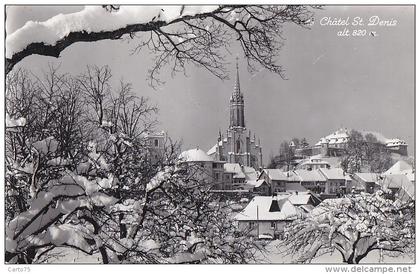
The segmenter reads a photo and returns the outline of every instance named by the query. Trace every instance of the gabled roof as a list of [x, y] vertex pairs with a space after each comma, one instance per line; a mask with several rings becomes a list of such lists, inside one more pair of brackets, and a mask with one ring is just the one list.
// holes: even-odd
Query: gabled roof
[[[263, 196], [255, 196], [251, 201], [242, 211], [235, 216], [235, 219], [241, 221], [272, 221], [293, 220], [297, 218], [302, 216], [302, 212], [290, 202], [287, 198], [279, 199], [275, 197]], [[276, 211], [270, 212], [270, 208], [273, 208], [271, 203], [276, 203], [280, 211]]]
[[228, 173], [234, 173], [233, 178], [237, 178], [244, 179], [246, 178], [246, 176], [243, 172], [240, 165], [237, 163], [225, 163], [224, 166], [224, 171]]
[[326, 179], [333, 180], [348, 180], [351, 178], [344, 173], [343, 169], [339, 168], [320, 168], [319, 171]]
[[207, 151], [207, 155], [212, 155], [216, 153], [217, 144], [214, 145], [214, 146]]
[[377, 182], [379, 174], [377, 173], [356, 173], [353, 175], [357, 177], [364, 182]]
[[256, 187], [260, 187], [262, 184], [266, 183], [264, 184], [268, 184], [263, 180], [249, 180], [245, 183], [248, 185], [253, 188]]
[[400, 160], [393, 165], [393, 166], [383, 173], [383, 175], [399, 174], [403, 174], [404, 172], [405, 171], [410, 170], [411, 172], [412, 168], [411, 165], [404, 161], [404, 160]]
[[211, 155], [217, 152], [216, 151], [217, 146], [222, 146], [223, 144], [223, 142], [227, 142], [227, 138], [224, 138], [222, 142], [222, 140], [217, 143], [211, 148], [207, 151], [208, 156], [209, 155]]
[[288, 178], [288, 182], [301, 182], [301, 179], [295, 171], [288, 171], [283, 173], [285, 174], [284, 175]]
[[258, 178], [256, 170], [253, 168], [248, 166], [244, 166], [243, 165], [242, 170], [246, 177], [246, 180], [257, 180]]
[[286, 175], [279, 169], [263, 169], [263, 170], [271, 180], [280, 180], [287, 181], [288, 179]]
[[306, 190], [307, 191], [302, 191], [294, 192], [290, 193], [286, 192], [277, 193], [277, 197], [280, 199], [284, 199], [287, 198], [292, 204], [296, 206], [299, 205], [305, 205], [312, 204], [311, 199], [317, 204], [321, 202], [321, 200]]
[[326, 178], [316, 170], [297, 170], [293, 172], [297, 173], [296, 174], [301, 180], [301, 182], [325, 182], [326, 180]]
[[396, 189], [400, 189], [400, 193], [398, 193], [399, 197], [404, 199], [408, 197], [412, 199], [416, 198], [415, 197], [415, 189], [414, 182], [413, 182], [408, 179], [406, 175], [402, 174], [395, 174], [391, 175], [386, 175], [384, 179], [378, 183], [383, 187]]

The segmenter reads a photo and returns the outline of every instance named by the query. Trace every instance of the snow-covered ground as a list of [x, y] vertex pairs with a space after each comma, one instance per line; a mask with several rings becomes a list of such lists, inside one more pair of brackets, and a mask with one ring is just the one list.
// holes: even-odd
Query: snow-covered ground
[[[85, 254], [85, 253], [67, 248], [57, 248], [57, 252], [61, 253], [62, 257], [55, 259], [49, 260], [48, 263], [76, 263], [80, 264], [87, 263], [93, 263], [98, 264], [102, 263], [100, 255], [96, 254], [91, 256]], [[283, 264], [281, 263], [289, 264], [294, 260], [289, 256], [280, 255], [280, 250], [275, 247], [280, 243], [278, 239], [269, 243], [267, 247], [267, 253], [261, 256], [258, 263], [271, 264]], [[384, 256], [384, 262], [379, 262], [379, 251], [372, 252], [364, 259], [360, 262], [365, 264], [388, 263], [396, 264], [405, 263], [414, 263], [414, 259], [407, 256], [394, 257]], [[342, 263], [340, 253], [336, 252], [332, 254], [327, 254], [315, 259], [312, 263], [322, 264], [337, 263]]]
[[[267, 253], [262, 256], [264, 263], [292, 263], [293, 259], [291, 256], [285, 256], [280, 252], [282, 251], [275, 247], [281, 242], [278, 240], [270, 242], [267, 246]], [[379, 261], [380, 255], [379, 251], [373, 251], [366, 256], [360, 263], [370, 264], [383, 263], [392, 263], [396, 264], [403, 263], [414, 263], [414, 259], [407, 256], [391, 257], [384, 255], [384, 262]], [[326, 254], [320, 257], [313, 260], [312, 263], [324, 264], [335, 263], [342, 263], [342, 258], [338, 251], [331, 254]]]

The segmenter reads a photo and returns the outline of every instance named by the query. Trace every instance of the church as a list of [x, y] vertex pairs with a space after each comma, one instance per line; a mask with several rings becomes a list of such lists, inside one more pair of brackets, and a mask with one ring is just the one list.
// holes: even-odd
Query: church
[[236, 79], [233, 92], [230, 98], [229, 104], [230, 108], [230, 120], [229, 127], [226, 131], [224, 136], [219, 130], [219, 134], [217, 142], [207, 153], [210, 156], [216, 161], [221, 161], [231, 163], [237, 163], [244, 166], [249, 166], [258, 170], [263, 167], [262, 160], [262, 149], [260, 139], [256, 139], [255, 134], [251, 137], [251, 131], [246, 128], [245, 122], [244, 107], [245, 107], [243, 95], [240, 88], [239, 74], [238, 61], [236, 64]]

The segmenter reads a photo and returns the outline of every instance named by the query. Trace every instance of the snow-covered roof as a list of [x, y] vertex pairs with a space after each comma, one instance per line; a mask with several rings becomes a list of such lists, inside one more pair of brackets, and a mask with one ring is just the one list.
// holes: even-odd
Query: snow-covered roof
[[305, 189], [304, 191], [290, 192], [285, 192], [277, 193], [277, 198], [279, 199], [283, 199], [287, 198], [293, 205], [304, 205], [311, 204], [310, 199], [314, 196]]
[[298, 165], [300, 167], [306, 166], [321, 165], [329, 165], [329, 162], [323, 160], [323, 159], [312, 158], [301, 161]]
[[410, 181], [405, 174], [393, 174], [391, 175], [386, 175], [384, 179], [378, 183], [382, 186], [388, 188], [400, 189], [402, 191], [401, 192], [397, 194], [400, 195], [400, 198], [405, 197], [403, 196], [407, 195], [412, 199], [416, 198], [415, 197], [415, 189], [414, 182]]
[[266, 181], [262, 180], [249, 180], [245, 183], [248, 185], [253, 188], [254, 187], [259, 187]]
[[243, 166], [242, 168], [243, 170], [244, 175], [245, 173], [246, 179], [247, 180], [255, 180], [259, 179], [257, 177], [257, 173], [255, 169], [251, 167], [247, 166]]
[[288, 172], [284, 172], [284, 175], [288, 178], [286, 179], [290, 182], [300, 182], [301, 180], [301, 178], [294, 172], [296, 171], [286, 171]]
[[267, 174], [268, 177], [272, 180], [283, 180], [287, 181], [288, 179], [286, 175], [279, 169], [263, 169], [263, 172]]
[[223, 145], [223, 142], [227, 142], [227, 138], [224, 138], [223, 141], [220, 141], [217, 143], [211, 148], [207, 151], [208, 156], [209, 155], [211, 155], [217, 152], [216, 151], [218, 145], [221, 146]]
[[341, 139], [350, 137], [349, 136], [349, 131], [346, 129], [342, 129], [342, 128], [338, 130], [325, 137], [328, 141], [328, 139], [338, 138]]
[[388, 147], [399, 146], [403, 145], [401, 146], [407, 146], [407, 143], [404, 141], [400, 139], [392, 139], [390, 140], [386, 143], [387, 148]]
[[355, 173], [354, 175], [361, 179], [364, 182], [377, 182], [379, 174], [377, 173]]
[[320, 168], [319, 171], [326, 179], [335, 180], [350, 180], [349, 176], [348, 175], [347, 177], [342, 168]]
[[294, 171], [296, 174], [300, 179], [303, 182], [325, 182], [326, 180], [327, 179], [316, 170], [306, 170], [302, 169], [304, 170], [298, 170]]
[[[289, 220], [293, 220], [301, 216], [302, 214], [299, 209], [294, 206], [287, 198], [279, 199], [275, 197], [263, 196], [255, 196], [251, 201], [242, 211], [235, 216], [235, 219], [239, 221], [274, 221]], [[272, 207], [272, 203], [277, 203], [279, 211], [274, 211], [270, 212], [270, 208]]]
[[362, 131], [363, 135], [370, 134], [372, 134], [380, 143], [384, 144], [388, 147], [400, 145], [406, 145], [408, 144], [404, 141], [400, 139], [396, 138], [391, 139], [387, 138], [382, 134], [377, 132], [371, 131]]
[[198, 148], [194, 148], [196, 149], [191, 149], [183, 152], [179, 155], [178, 159], [181, 161], [186, 162], [211, 162], [214, 160], [209, 156], [202, 150]]
[[393, 165], [393, 166], [383, 173], [383, 175], [400, 174], [408, 173], [406, 172], [408, 171], [412, 171], [412, 166], [403, 160], [400, 160]]
[[241, 166], [237, 163], [225, 163], [224, 166], [224, 171], [227, 173], [234, 173], [233, 179], [234, 178], [246, 178], [246, 176], [243, 172]]
[[208, 155], [212, 155], [216, 153], [217, 145], [216, 143], [212, 148], [210, 148], [207, 152]]
[[345, 143], [348, 141], [349, 135], [349, 131], [346, 129], [340, 129], [322, 138], [314, 145], [316, 146], [320, 146], [320, 145], [325, 143], [334, 144], [338, 144]]

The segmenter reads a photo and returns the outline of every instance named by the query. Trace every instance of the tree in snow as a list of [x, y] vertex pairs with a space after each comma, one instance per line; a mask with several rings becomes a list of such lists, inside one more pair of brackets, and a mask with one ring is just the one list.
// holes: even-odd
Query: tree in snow
[[413, 257], [415, 245], [415, 232], [414, 201], [403, 202], [390, 196], [389, 190], [381, 190], [373, 194], [363, 193], [355, 195], [351, 195], [338, 199], [327, 199], [314, 209], [308, 218], [291, 223], [285, 230], [286, 239], [279, 247], [283, 248], [284, 252], [298, 257], [296, 261], [302, 263], [307, 263], [324, 254], [336, 252], [340, 253], [344, 263], [357, 264], [373, 251], [378, 251], [382, 259], [385, 254], [391, 256], [397, 256], [401, 254], [407, 254]]
[[390, 153], [383, 144], [381, 144], [373, 134], [368, 134], [364, 135], [356, 130], [352, 130], [349, 135], [346, 151], [341, 160], [341, 165], [345, 171], [351, 173], [358, 172], [362, 172], [362, 170], [366, 170], [372, 172], [382, 173], [391, 167], [393, 163]]
[[283, 24], [289, 22], [305, 27], [310, 25], [312, 17], [311, 7], [295, 5], [285, 6], [276, 5], [270, 6], [248, 5], [190, 6], [89, 6], [79, 12], [65, 15], [60, 14], [44, 22], [37, 22], [29, 21], [21, 28], [6, 37], [6, 72], [11, 71], [15, 64], [27, 56], [35, 54], [58, 57], [64, 49], [76, 42], [88, 42], [109, 39], [119, 39], [123, 38], [132, 39], [136, 45], [135, 52], [144, 48], [149, 48], [155, 56], [155, 64], [149, 71], [150, 84], [160, 83], [159, 73], [164, 66], [171, 63], [173, 72], [184, 71], [186, 64], [193, 64], [204, 68], [219, 78], [226, 78], [226, 57], [224, 53], [234, 38], [239, 42], [251, 70], [255, 69], [256, 64], [283, 76], [283, 68], [274, 61], [278, 55], [283, 41], [281, 29]]
[[[115, 91], [111, 85], [111, 73], [108, 68], [89, 67], [85, 73], [77, 77], [64, 76], [53, 70], [45, 78], [50, 81], [31, 80], [34, 87], [28, 84], [23, 91], [16, 84], [16, 92], [8, 92], [7, 105], [17, 118], [25, 114], [29, 121], [22, 124], [11, 118], [7, 132], [6, 209], [6, 262], [37, 263], [52, 255], [56, 247], [66, 247], [92, 255], [99, 253], [103, 263], [116, 262], [145, 263], [149, 262], [174, 263], [215, 262], [237, 263], [250, 261], [257, 249], [246, 235], [236, 232], [229, 207], [217, 203], [217, 197], [209, 192], [211, 186], [193, 176], [185, 168], [177, 164], [178, 145], [169, 141], [160, 159], [152, 161], [147, 152], [147, 143], [142, 133], [153, 126], [155, 107], [149, 106], [146, 99], [132, 96], [130, 85], [122, 83]], [[78, 103], [72, 112], [54, 108], [54, 103], [69, 99], [71, 88], [77, 88], [77, 102], [84, 101], [83, 108]], [[44, 84], [48, 93], [34, 99], [45, 104], [29, 104], [22, 100], [13, 101], [24, 96], [29, 98], [41, 89]], [[27, 83], [28, 79], [19, 74], [17, 83]], [[80, 126], [71, 130], [71, 122], [75, 119]], [[56, 119], [62, 122], [63, 129], [55, 125]], [[72, 137], [67, 140], [62, 135], [63, 131]], [[20, 101], [24, 103], [21, 111]]]
[[[271, 168], [281, 168], [285, 166], [286, 166], [289, 171], [292, 167], [291, 165], [295, 155], [295, 153], [294, 149], [290, 146], [290, 142], [286, 141], [283, 141], [280, 145], [279, 151], [277, 155], [271, 158], [268, 167]], [[294, 142], [296, 142], [297, 138], [295, 138]]]

